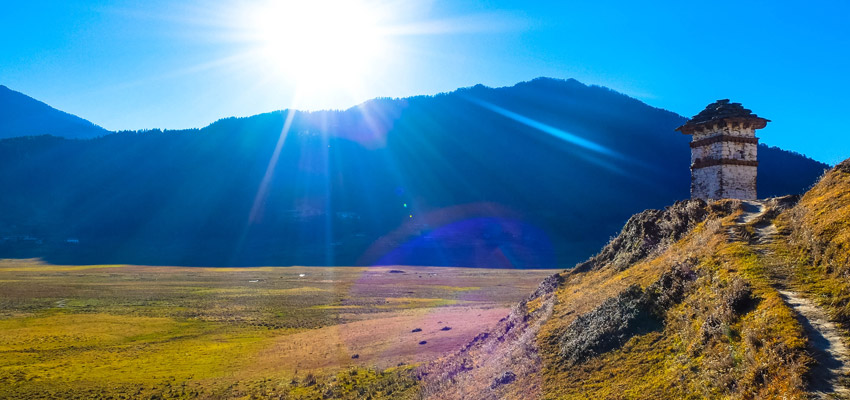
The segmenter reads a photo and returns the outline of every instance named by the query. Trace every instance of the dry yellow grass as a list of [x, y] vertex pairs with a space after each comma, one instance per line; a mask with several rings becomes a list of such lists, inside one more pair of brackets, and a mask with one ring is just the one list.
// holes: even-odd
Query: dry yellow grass
[[781, 214], [777, 219], [777, 225], [788, 241], [779, 244], [777, 252], [785, 256], [785, 262], [794, 266], [791, 283], [797, 285], [805, 292], [809, 293], [824, 307], [829, 311], [831, 318], [843, 325], [845, 329], [850, 329], [850, 281], [846, 278], [850, 272], [850, 162], [846, 161], [823, 176], [821, 181], [805, 194], [794, 208]]
[[[372, 370], [425, 362], [465, 342], [506, 314], [508, 306], [533, 288], [548, 271], [502, 271], [454, 268], [403, 268], [407, 273], [390, 273], [388, 268], [258, 268], [232, 269], [123, 266], [54, 266], [31, 260], [0, 260], [0, 387], [0, 398], [176, 397], [236, 397], [262, 394], [293, 395], [297, 398], [319, 398], [327, 391], [356, 398], [357, 389], [378, 394], [413, 388], [410, 368], [385, 371]], [[422, 333], [412, 333], [413, 328], [423, 328]]]
[[[566, 283], [559, 291], [555, 314], [539, 333], [538, 340], [545, 362], [544, 398], [644, 399], [649, 398], [799, 398], [805, 398], [805, 380], [806, 364], [804, 332], [762, 271], [763, 262], [746, 244], [727, 242], [727, 227], [735, 223], [736, 213], [721, 220], [708, 221], [662, 253], [622, 271], [607, 268], [576, 274], [566, 274]], [[579, 315], [589, 312], [633, 283], [646, 287], [672, 266], [689, 260], [698, 276], [689, 295], [678, 305], [667, 311], [663, 327], [658, 330], [635, 336], [619, 348], [570, 368], [563, 368], [553, 338]], [[740, 316], [717, 313], [723, 309], [723, 295], [737, 278], [751, 287], [757, 302]], [[710, 321], [721, 321], [716, 334], [706, 336]]]

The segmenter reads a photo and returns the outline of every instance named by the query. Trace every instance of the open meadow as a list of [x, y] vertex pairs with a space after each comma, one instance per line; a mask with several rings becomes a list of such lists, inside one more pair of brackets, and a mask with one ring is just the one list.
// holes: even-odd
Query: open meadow
[[36, 260], [0, 260], [0, 398], [70, 397], [137, 398], [240, 397], [259, 396], [280, 386], [310, 386], [316, 379], [343, 374], [363, 377], [394, 373], [455, 350], [508, 314], [510, 305], [530, 293], [544, 277], [555, 271], [413, 267], [316, 267], [200, 268], [111, 265], [77, 266], [48, 265]]

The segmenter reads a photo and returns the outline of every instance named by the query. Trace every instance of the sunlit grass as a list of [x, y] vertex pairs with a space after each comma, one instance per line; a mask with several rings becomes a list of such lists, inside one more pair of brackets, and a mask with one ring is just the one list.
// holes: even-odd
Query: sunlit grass
[[0, 362], [0, 371], [6, 374], [14, 373], [26, 380], [141, 382], [171, 378], [181, 380], [211, 378], [224, 375], [235, 370], [260, 348], [262, 341], [271, 337], [267, 331], [229, 328], [225, 325], [190, 321], [177, 321], [172, 319], [94, 314], [70, 314], [60, 312], [14, 320], [0, 320], [0, 351], [7, 355]]
[[[439, 355], [440, 347], [424, 351], [410, 330], [420, 326], [460, 344], [475, 335], [470, 329], [441, 332], [437, 321], [490, 312], [487, 321], [495, 321], [507, 311], [499, 311], [530, 291], [548, 271], [501, 271], [443, 268], [407, 268], [408, 274], [389, 273], [389, 268], [254, 268], [238, 269], [120, 266], [55, 266], [35, 260], [2, 260], [0, 270], [0, 398], [34, 398], [151, 397], [238, 397], [257, 393], [303, 394], [304, 398], [316, 398], [316, 392], [356, 393], [340, 385], [355, 382], [376, 393], [411, 389], [410, 370], [379, 371], [368, 368], [375, 365], [394, 366], [400, 362], [413, 363]], [[354, 375], [341, 379], [335, 374], [353, 367]], [[467, 293], [475, 293], [474, 300], [458, 300]], [[303, 384], [309, 373], [318, 383]]]
[[[567, 282], [558, 292], [559, 299], [552, 322], [542, 329], [537, 339], [546, 363], [544, 391], [547, 398], [712, 398], [726, 396], [730, 398], [805, 398], [804, 376], [807, 370], [804, 332], [792, 313], [772, 286], [763, 260], [745, 243], [728, 243], [727, 229], [738, 215], [734, 214], [721, 220], [705, 222], [664, 252], [621, 271], [609, 268], [566, 276]], [[667, 311], [664, 325], [660, 330], [634, 336], [623, 346], [572, 368], [559, 369], [558, 349], [549, 340], [578, 316], [591, 310], [634, 282], [644, 287], [660, 278], [661, 273], [675, 264], [689, 259], [698, 278], [684, 301]], [[734, 288], [734, 280], [741, 280], [752, 288], [756, 302], [741, 315], [722, 313], [726, 293]]]
[[790, 283], [798, 286], [829, 312], [830, 318], [842, 324], [845, 329], [850, 329], [850, 281], [846, 278], [850, 270], [850, 175], [845, 164], [844, 168], [838, 167], [826, 174], [822, 180], [803, 196], [794, 208], [781, 214], [777, 219], [777, 226], [782, 234], [782, 241], [776, 243], [776, 253], [783, 257], [782, 261], [792, 267]]
[[29, 272], [33, 271], [50, 272], [63, 272], [80, 271], [96, 269], [101, 269], [122, 268], [127, 265], [75, 265], [70, 266], [66, 265], [58, 265], [46, 264], [36, 260], [20, 260], [0, 259], [0, 271], [9, 272]]

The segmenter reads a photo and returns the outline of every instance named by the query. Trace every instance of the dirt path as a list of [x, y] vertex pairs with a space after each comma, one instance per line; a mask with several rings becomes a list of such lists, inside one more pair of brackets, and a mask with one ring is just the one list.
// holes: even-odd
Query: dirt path
[[749, 223], [753, 221], [757, 218], [763, 215], [766, 211], [766, 207], [764, 203], [756, 201], [742, 201], [742, 206], [744, 211], [737, 221], [740, 225], [741, 223], [745, 224]]
[[786, 302], [798, 315], [798, 319], [803, 326], [809, 339], [810, 354], [818, 364], [812, 368], [810, 389], [815, 398], [836, 398], [835, 394], [847, 399], [850, 391], [840, 380], [847, 372], [850, 361], [848, 350], [841, 337], [838, 327], [828, 320], [822, 309], [809, 300], [792, 291], [780, 290], [780, 293]]
[[[839, 328], [833, 323], [829, 321], [824, 311], [812, 301], [804, 297], [799, 293], [785, 288], [778, 291], [783, 299], [795, 312], [808, 337], [810, 355], [814, 358], [817, 364], [812, 367], [810, 379], [810, 394], [813, 399], [850, 399], [850, 390], [843, 381], [850, 370], [850, 352], [844, 342]], [[766, 205], [762, 202], [750, 201], [744, 201], [744, 212], [738, 220], [738, 224], [743, 225], [755, 221], [767, 211]], [[771, 243], [777, 233], [777, 227], [772, 223], [754, 224], [755, 233], [753, 238], [756, 244], [763, 245]], [[759, 249], [760, 253], [769, 252], [769, 245]]]
[[[750, 235], [745, 228], [745, 226], [751, 223], [766, 213], [767, 208], [764, 203], [756, 201], [742, 201], [743, 212], [735, 221], [737, 225], [730, 226], [728, 230], [729, 239], [732, 241], [739, 241], [750, 242]], [[756, 234], [759, 234], [758, 227], [756, 227]]]

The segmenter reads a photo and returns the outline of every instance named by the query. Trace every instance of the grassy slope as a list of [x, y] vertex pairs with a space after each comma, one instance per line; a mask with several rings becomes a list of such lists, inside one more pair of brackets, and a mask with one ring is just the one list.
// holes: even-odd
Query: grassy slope
[[793, 266], [789, 279], [791, 284], [808, 293], [829, 312], [831, 318], [842, 325], [845, 329], [850, 329], [850, 281], [847, 276], [850, 272], [850, 160], [841, 163], [823, 177], [821, 181], [802, 197], [794, 208], [783, 213], [777, 218], [776, 223], [785, 242], [781, 243], [786, 262]]
[[[545, 398], [773, 398], [780, 395], [790, 398], [803, 398], [803, 375], [806, 371], [805, 341], [801, 328], [768, 281], [758, 256], [744, 243], [727, 243], [727, 225], [732, 224], [736, 214], [702, 223], [683, 239], [655, 257], [650, 257], [622, 271], [605, 267], [583, 273], [567, 274], [567, 283], [558, 291], [559, 301], [554, 316], [538, 336], [546, 364]], [[635, 283], [647, 287], [675, 264], [691, 265], [696, 277], [683, 301], [665, 311], [663, 325], [654, 331], [633, 336], [622, 346], [576, 365], [565, 367], [558, 350], [558, 336], [577, 316], [591, 311], [605, 300]], [[753, 301], [744, 310], [735, 311], [727, 301], [741, 285], [751, 288]]]
[[[678, 204], [664, 212], [648, 211], [630, 219], [620, 236], [587, 263], [559, 275], [562, 282], [552, 294], [534, 295], [517, 305], [511, 315], [487, 335], [461, 350], [420, 369], [425, 397], [445, 399], [556, 398], [604, 399], [643, 398], [805, 398], [805, 375], [809, 366], [804, 332], [773, 286], [764, 261], [750, 244], [729, 241], [729, 231], [743, 211], [739, 201], [725, 201], [708, 204], [691, 201]], [[629, 321], [618, 320], [617, 307], [627, 309], [619, 299], [634, 288], [655, 300], [642, 317]], [[625, 331], [625, 340], [608, 348], [594, 347], [574, 358], [569, 349], [576, 343], [601, 343]], [[501, 379], [510, 374], [516, 377], [512, 382]], [[676, 280], [675, 270], [688, 277]], [[678, 284], [682, 293], [672, 290]]]
[[[691, 204], [669, 212], [649, 211], [627, 224], [622, 233], [590, 261], [560, 275], [562, 282], [553, 295], [533, 296], [515, 306], [513, 314], [485, 336], [461, 350], [420, 369], [425, 397], [455, 399], [472, 397], [486, 399], [513, 398], [642, 399], [649, 398], [806, 399], [807, 376], [813, 361], [806, 352], [807, 338], [792, 310], [785, 304], [775, 287], [791, 285], [798, 291], [818, 299], [836, 321], [850, 329], [850, 189], [850, 160], [832, 170], [790, 210], [786, 209], [787, 199], [767, 203], [768, 211], [761, 218], [744, 224], [740, 219], [743, 210], [737, 201], [714, 202], [708, 216], [683, 236], [670, 235], [672, 225]], [[632, 286], [651, 294], [672, 272], [684, 269], [693, 277], [683, 283], [683, 296], [650, 311], [660, 319], [657, 324], [638, 328], [618, 318], [616, 307], [628, 308], [622, 300]], [[577, 343], [597, 344], [622, 331], [628, 333], [622, 343], [577, 357], [569, 350]], [[759, 243], [754, 233], [775, 222], [780, 232], [772, 242]], [[509, 372], [515, 375], [514, 382], [500, 383]], [[524, 340], [529, 333], [537, 338], [532, 344]], [[610, 328], [598, 334], [587, 328]], [[542, 304], [550, 308], [541, 313]]]

